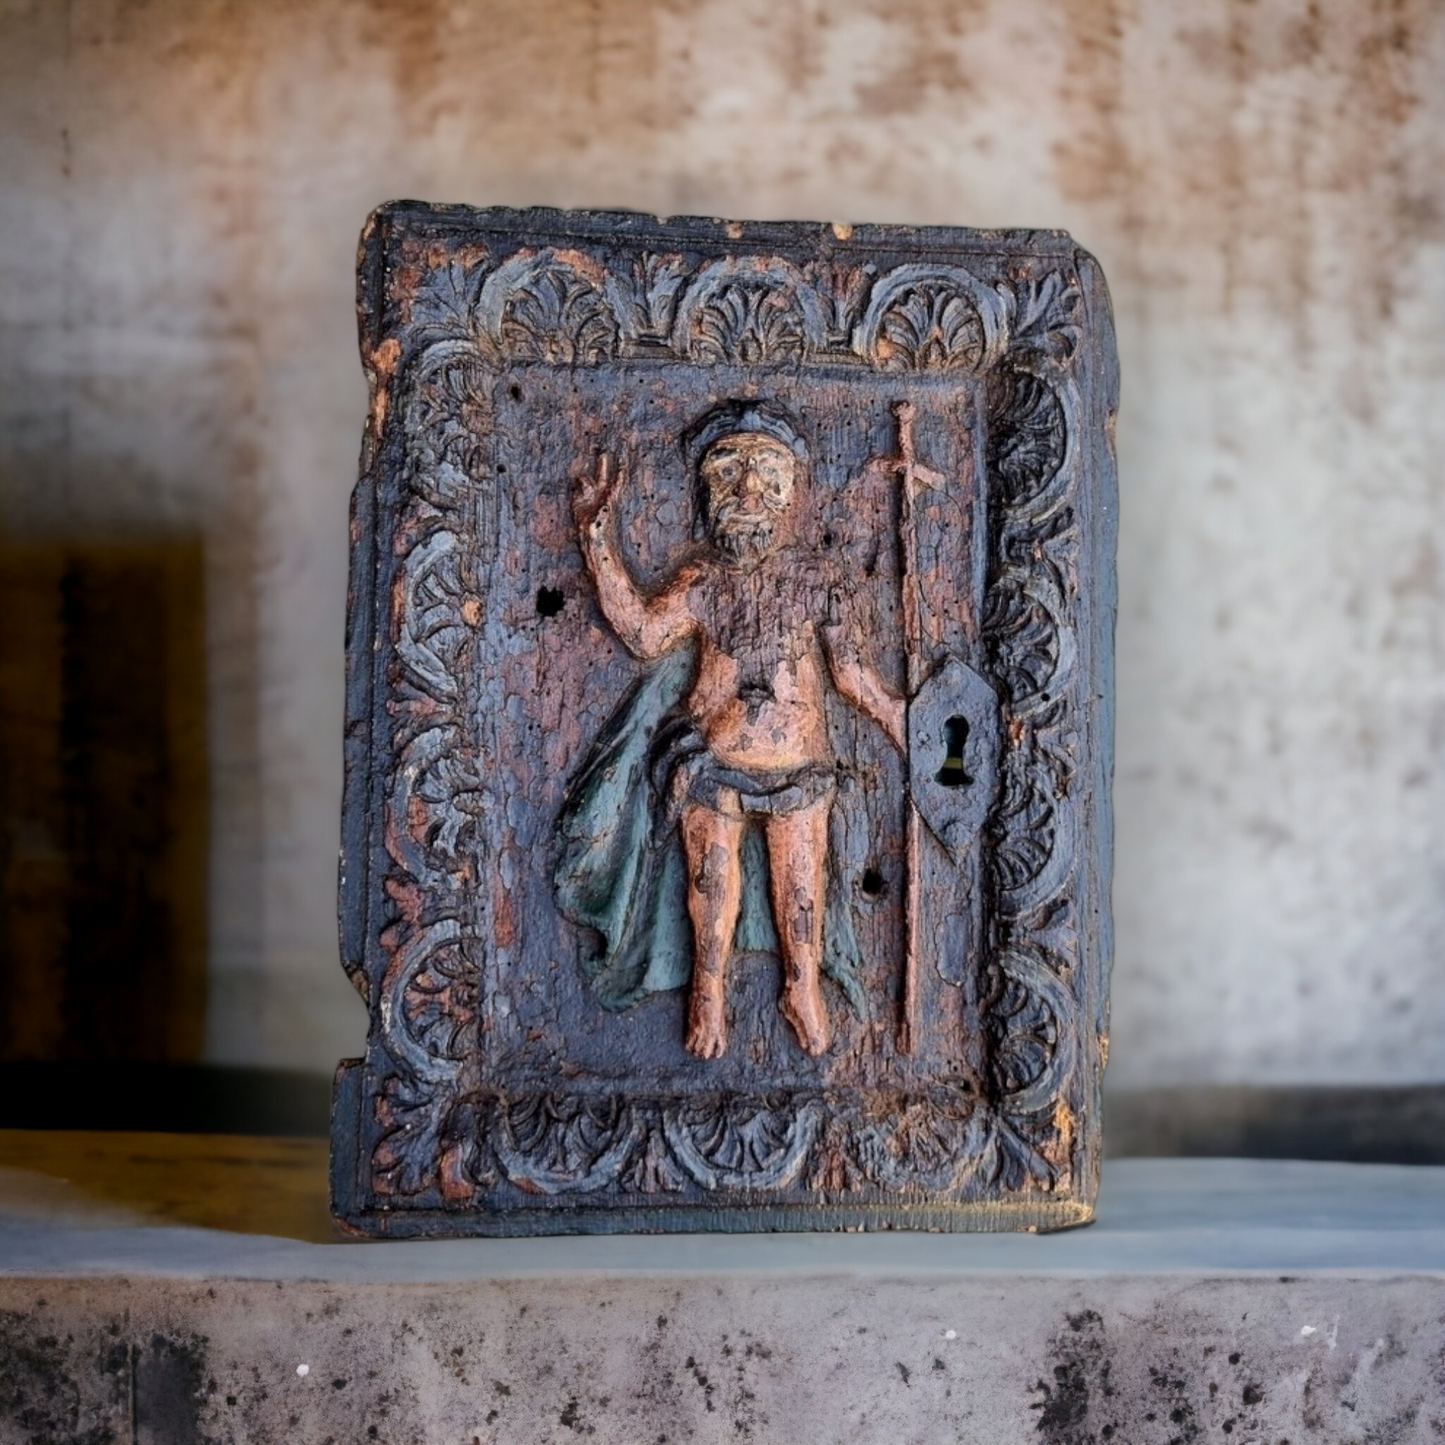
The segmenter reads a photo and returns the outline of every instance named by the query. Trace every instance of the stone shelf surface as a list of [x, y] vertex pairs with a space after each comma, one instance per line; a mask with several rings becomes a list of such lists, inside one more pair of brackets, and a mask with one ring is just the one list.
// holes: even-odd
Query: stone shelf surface
[[[357, 1282], [434, 1282], [548, 1275], [685, 1275], [748, 1272], [1061, 1275], [1278, 1272], [1445, 1274], [1445, 1168], [1289, 1161], [1165, 1159], [1111, 1161], [1105, 1168], [1097, 1221], [1089, 1227], [1048, 1235], [949, 1235], [906, 1233], [575, 1237], [361, 1244], [333, 1234], [325, 1219], [324, 1146], [319, 1141], [222, 1139], [182, 1136], [33, 1135], [48, 1172], [18, 1169], [26, 1134], [11, 1130], [0, 1136], [0, 1244], [0, 1273], [139, 1273], [170, 1277]], [[174, 1227], [175, 1219], [221, 1227]]]
[[1445, 1168], [1223, 1160], [1125, 1160], [1106, 1165], [1098, 1224], [1055, 1236], [840, 1235], [619, 1237], [369, 1244], [329, 1241], [319, 1202], [324, 1154], [319, 1142], [0, 1134], [0, 1441], [189, 1441], [577, 1442], [662, 1445], [685, 1441], [1043, 1442], [1047, 1445], [1354, 1442], [1394, 1445], [1445, 1438]]

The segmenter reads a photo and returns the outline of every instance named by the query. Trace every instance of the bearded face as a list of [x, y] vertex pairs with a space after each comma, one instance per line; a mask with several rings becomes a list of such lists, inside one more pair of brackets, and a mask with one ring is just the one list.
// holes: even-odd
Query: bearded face
[[743, 432], [721, 438], [708, 449], [701, 463], [701, 475], [707, 497], [709, 533], [716, 548], [736, 563], [757, 560], [768, 554], [780, 539], [781, 524], [792, 503], [796, 481], [797, 461], [792, 450], [778, 439], [759, 433]]

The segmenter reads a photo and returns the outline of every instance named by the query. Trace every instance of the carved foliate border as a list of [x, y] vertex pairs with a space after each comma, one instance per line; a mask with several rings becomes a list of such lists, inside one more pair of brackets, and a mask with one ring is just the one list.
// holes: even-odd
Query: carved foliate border
[[[775, 254], [701, 256], [692, 247], [619, 253], [586, 245], [432, 250], [425, 239], [402, 239], [390, 275], [409, 350], [386, 340], [370, 359], [403, 479], [399, 506], [376, 517], [378, 544], [392, 553], [389, 591], [375, 600], [391, 643], [375, 659], [374, 689], [387, 701], [380, 802], [382, 848], [371, 855], [381, 976], [358, 980], [371, 995], [380, 1075], [371, 1127], [362, 1128], [363, 1193], [382, 1209], [513, 1208], [541, 1195], [560, 1203], [806, 1202], [1079, 1194], [1077, 1120], [1097, 1073], [1078, 1069], [1078, 1049], [1092, 1045], [1081, 930], [1082, 811], [1072, 803], [1081, 732], [1080, 575], [1083, 412], [1076, 370], [1083, 320], [1079, 278], [1066, 258], [1029, 258], [992, 284], [971, 264], [914, 261], [881, 271], [863, 263], [796, 262]], [[493, 381], [514, 361], [594, 367], [643, 357], [705, 365], [841, 364], [881, 372], [959, 372], [981, 379], [988, 404], [989, 557], [981, 632], [988, 669], [1000, 694], [1006, 744], [998, 799], [986, 827], [983, 1008], [992, 1073], [986, 1098], [945, 1086], [910, 1092], [649, 1098], [566, 1091], [508, 1097], [477, 1074], [482, 943], [490, 934], [484, 818], [495, 805], [487, 780], [494, 749], [480, 708], [463, 706], [496, 543], [497, 489], [486, 450]]]

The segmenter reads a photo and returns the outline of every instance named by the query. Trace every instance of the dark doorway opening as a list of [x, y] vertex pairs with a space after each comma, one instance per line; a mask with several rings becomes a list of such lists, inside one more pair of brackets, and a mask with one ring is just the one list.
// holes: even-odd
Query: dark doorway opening
[[0, 932], [6, 942], [0, 974], [0, 1060], [188, 1061], [200, 1055], [205, 1007], [207, 795], [203, 557], [199, 542], [188, 540], [134, 543], [9, 545], [0, 550]]

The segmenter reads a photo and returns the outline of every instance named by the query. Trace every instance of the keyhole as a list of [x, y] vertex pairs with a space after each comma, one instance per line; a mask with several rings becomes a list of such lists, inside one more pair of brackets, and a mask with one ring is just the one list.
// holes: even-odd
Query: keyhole
[[966, 770], [962, 754], [967, 742], [969, 727], [966, 719], [955, 715], [944, 723], [945, 759], [936, 776], [936, 781], [946, 787], [963, 787], [973, 782]]

